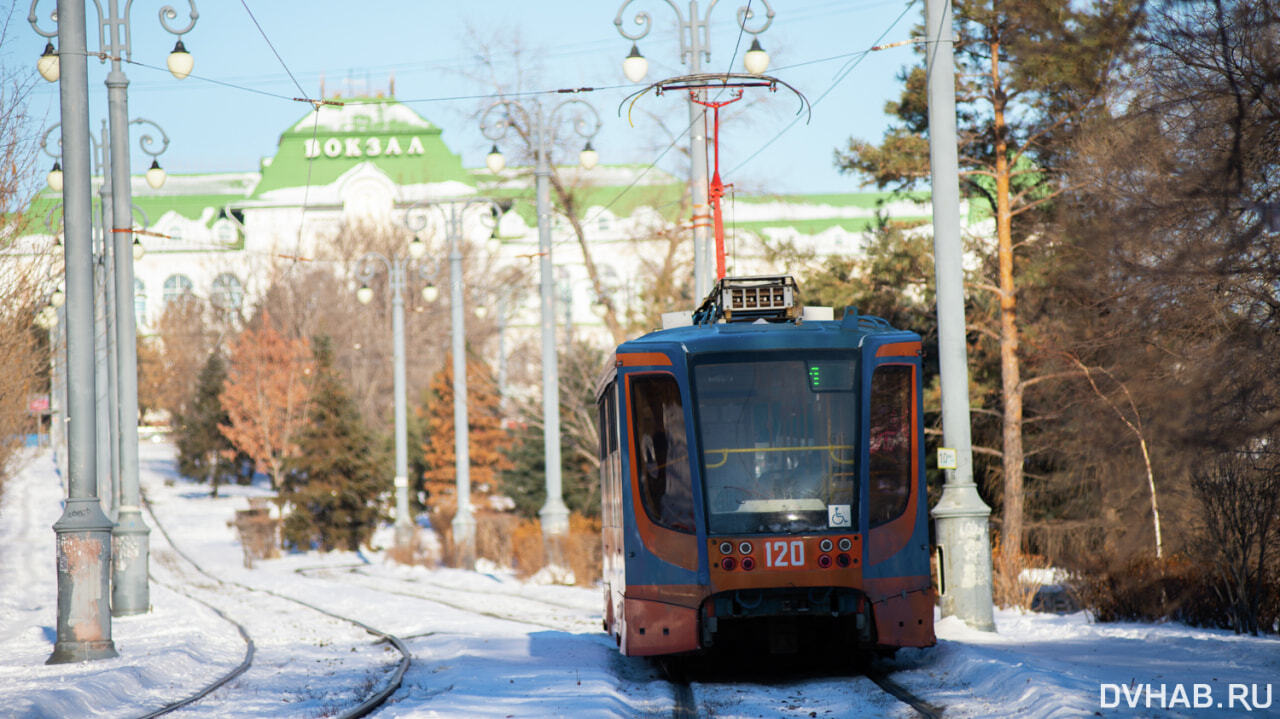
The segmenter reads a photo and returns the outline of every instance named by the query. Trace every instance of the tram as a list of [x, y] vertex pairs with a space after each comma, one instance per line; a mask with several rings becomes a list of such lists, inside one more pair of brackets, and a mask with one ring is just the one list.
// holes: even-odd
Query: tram
[[721, 649], [787, 654], [813, 644], [844, 650], [929, 646], [935, 643], [921, 420], [921, 337], [850, 309], [836, 322], [831, 308], [802, 307], [796, 282], [789, 276], [722, 278], [695, 313], [665, 316], [663, 329], [620, 344], [597, 384], [602, 491], [604, 626], [624, 655], [665, 656]]

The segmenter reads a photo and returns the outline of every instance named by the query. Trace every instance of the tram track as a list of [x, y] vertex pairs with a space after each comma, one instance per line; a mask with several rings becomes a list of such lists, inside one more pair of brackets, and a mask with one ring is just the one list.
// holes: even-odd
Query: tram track
[[[586, 627], [588, 620], [580, 617], [568, 618], [562, 622], [545, 621], [524, 615], [477, 609], [473, 600], [469, 603], [457, 595], [485, 598], [491, 598], [496, 594], [519, 601], [535, 603], [562, 612], [582, 612], [581, 607], [508, 592], [486, 592], [448, 586], [434, 582], [416, 581], [411, 584], [415, 587], [430, 587], [435, 593], [416, 592], [403, 589], [406, 582], [391, 580], [382, 580], [367, 573], [364, 564], [351, 564], [300, 568], [293, 570], [298, 574], [311, 578], [316, 574], [342, 572], [361, 578], [359, 584], [373, 591], [431, 602], [476, 615], [523, 624], [543, 627], [559, 631], [572, 631]], [[598, 620], [590, 620], [593, 628], [598, 629]]]
[[[931, 703], [908, 690], [880, 668], [859, 663], [846, 672], [832, 672], [792, 666], [780, 675], [760, 672], [734, 658], [713, 658], [708, 657], [656, 659], [660, 675], [671, 684], [674, 702], [670, 716], [674, 719], [689, 719], [720, 716], [723, 710], [733, 706], [744, 687], [754, 687], [758, 690], [778, 695], [778, 716], [813, 716], [799, 697], [806, 694], [828, 701], [831, 689], [823, 683], [837, 681], [849, 692], [848, 680], [867, 679], [862, 688], [852, 690], [866, 699], [878, 690], [887, 695], [886, 711], [896, 702], [906, 706], [916, 715], [928, 719], [941, 719], [945, 709]], [[825, 711], [817, 705], [819, 716]]]
[[[495, 594], [556, 609], [581, 611], [579, 607], [513, 592], [487, 592], [451, 586], [419, 579], [412, 580], [411, 586], [418, 588], [430, 587], [434, 594], [404, 590], [404, 581], [384, 580], [369, 574], [367, 563], [296, 568], [295, 573], [311, 578], [317, 578], [322, 575], [342, 573], [347, 579], [358, 577], [356, 583], [373, 591], [412, 598], [445, 606], [478, 615], [522, 624], [539, 626], [562, 631], [571, 627], [529, 618], [525, 613], [520, 615], [477, 609], [474, 604], [458, 597], [491, 597]], [[660, 673], [671, 686], [673, 703], [670, 716], [676, 719], [692, 719], [715, 716], [715, 712], [699, 699], [699, 688], [704, 695], [713, 684], [704, 684], [694, 681], [678, 663], [663, 664]], [[926, 701], [889, 677], [889, 673], [862, 665], [852, 676], [863, 676], [888, 695], [911, 708], [917, 715], [926, 719], [940, 719], [943, 715], [943, 709]]]
[[210, 602], [195, 595], [190, 588], [206, 592], [224, 591], [229, 588], [243, 592], [266, 595], [278, 600], [304, 607], [312, 611], [354, 626], [376, 637], [376, 643], [389, 643], [400, 655], [400, 659], [385, 681], [375, 683], [361, 700], [342, 710], [331, 713], [341, 719], [355, 719], [366, 716], [384, 704], [399, 688], [412, 662], [411, 653], [399, 637], [377, 629], [356, 619], [339, 614], [311, 603], [273, 590], [224, 579], [212, 573], [178, 546], [143, 494], [143, 506], [168, 545], [169, 554], [159, 554], [156, 560], [178, 570], [176, 556], [213, 584], [202, 587], [195, 581], [187, 581], [182, 584], [168, 583], [156, 579], [153, 572], [152, 580], [209, 608], [225, 621], [235, 626], [246, 644], [245, 658], [238, 665], [187, 697], [167, 704], [139, 718], [152, 719], [191, 705], [227, 685], [252, 667], [256, 648], [255, 642], [246, 626]]

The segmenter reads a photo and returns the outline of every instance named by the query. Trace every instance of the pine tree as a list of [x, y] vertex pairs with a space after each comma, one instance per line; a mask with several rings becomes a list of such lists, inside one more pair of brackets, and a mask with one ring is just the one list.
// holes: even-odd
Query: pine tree
[[382, 500], [390, 488], [386, 472], [381, 471], [374, 449], [374, 439], [363, 423], [356, 406], [346, 389], [346, 382], [334, 367], [332, 343], [326, 336], [314, 340], [315, 373], [310, 388], [311, 399], [307, 424], [298, 438], [300, 453], [288, 461], [280, 495], [288, 511], [284, 524], [284, 538], [298, 547], [309, 547], [314, 541], [324, 552], [336, 549], [356, 550], [368, 540], [382, 515]]
[[[989, 314], [985, 335], [994, 338], [1001, 410], [1000, 450], [976, 447], [1001, 458], [1003, 481], [1002, 529], [1006, 546], [1020, 553], [1022, 546], [1025, 462], [1028, 455], [1023, 446], [1025, 394], [1036, 378], [1025, 378], [1027, 317], [1036, 315], [1036, 306], [1026, 307], [1037, 275], [1053, 263], [1053, 243], [1045, 240], [1047, 212], [1069, 186], [1064, 167], [1074, 138], [1088, 120], [1104, 112], [1110, 79], [1130, 49], [1143, 4], [1129, 0], [1083, 5], [1066, 0], [1047, 0], [1031, 3], [1001, 3], [994, 0], [956, 0], [955, 5], [956, 61], [958, 66], [957, 117], [961, 176], [970, 195], [985, 200], [996, 221], [996, 243], [983, 277], [970, 282], [990, 293], [979, 301], [979, 313]], [[903, 73], [903, 97], [885, 108], [897, 121], [878, 146], [854, 139], [835, 158], [840, 169], [863, 173], [882, 187], [913, 188], [928, 178], [926, 68], [920, 64]]]
[[177, 442], [179, 471], [186, 477], [211, 484], [211, 496], [217, 497], [220, 484], [241, 479], [241, 468], [252, 461], [234, 446], [218, 429], [219, 425], [229, 424], [230, 420], [221, 403], [221, 394], [226, 378], [226, 363], [216, 349], [208, 358], [198, 377], [194, 398], [185, 403], [189, 408], [186, 414], [177, 419]]
[[[505, 451], [510, 440], [508, 432], [503, 427], [499, 406], [500, 398], [488, 367], [479, 361], [472, 360], [467, 363], [468, 428], [469, 438], [468, 447], [473, 508], [497, 490], [498, 473], [511, 467]], [[423, 488], [427, 494], [427, 504], [433, 511], [456, 508], [456, 465], [454, 419], [453, 370], [451, 360], [432, 378], [428, 403], [419, 411], [426, 419], [426, 440], [422, 447], [424, 464], [427, 468], [423, 475]]]

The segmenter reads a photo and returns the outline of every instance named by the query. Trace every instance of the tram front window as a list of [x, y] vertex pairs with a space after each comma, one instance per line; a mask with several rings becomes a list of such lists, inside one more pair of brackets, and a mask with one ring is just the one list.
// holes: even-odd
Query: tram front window
[[694, 386], [702, 451], [701, 459], [708, 503], [708, 525], [711, 533], [771, 533], [855, 528], [857, 515], [856, 466], [857, 416], [856, 361], [848, 359], [811, 357], [762, 361], [708, 361], [694, 367]]

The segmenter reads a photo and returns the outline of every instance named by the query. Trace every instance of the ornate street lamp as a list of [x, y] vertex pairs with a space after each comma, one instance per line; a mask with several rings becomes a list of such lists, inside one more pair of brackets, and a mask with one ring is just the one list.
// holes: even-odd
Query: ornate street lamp
[[[463, 309], [463, 288], [461, 244], [463, 240], [463, 224], [469, 210], [483, 208], [483, 215], [495, 221], [495, 230], [505, 210], [501, 203], [489, 198], [463, 198], [455, 200], [444, 200], [416, 205], [405, 210], [404, 223], [416, 235], [425, 229], [429, 219], [425, 210], [431, 208], [439, 211], [445, 224], [445, 233], [448, 240], [450, 271], [451, 350], [453, 366], [455, 469], [457, 508], [452, 524], [454, 544], [457, 550], [459, 568], [473, 569], [475, 561], [475, 522], [471, 499], [468, 407], [465, 348], [465, 325]], [[438, 298], [438, 289], [430, 281], [422, 290], [422, 298], [430, 304]]]
[[[122, 301], [134, 293], [134, 263], [120, 260], [139, 247], [132, 236], [132, 200], [127, 91], [128, 81], [121, 64], [131, 59], [130, 1], [122, 5], [116, 0], [109, 0], [105, 12], [101, 3], [95, 0], [100, 45], [96, 54], [104, 64], [109, 59], [112, 65], [106, 79], [110, 136], [109, 158], [113, 227], [105, 235], [115, 258], [114, 285], [116, 297], [115, 318], [116, 371], [120, 383], [114, 400], [120, 435], [118, 440], [120, 489], [120, 510], [111, 533], [113, 545], [129, 548], [110, 561], [111, 613], [118, 616], [148, 612], [150, 605], [148, 578], [149, 531], [141, 515], [141, 496], [138, 479], [136, 315], [131, 302]], [[56, 9], [50, 16], [56, 26], [62, 18], [75, 27], [58, 27], [52, 32], [40, 28], [36, 8], [40, 0], [32, 0], [28, 20], [37, 34], [49, 39], [56, 35], [69, 56], [87, 55], [85, 3], [59, 3], [67, 17], [59, 18]], [[169, 25], [179, 14], [167, 4], [158, 12], [161, 26], [180, 40], [169, 60], [171, 72], [179, 79], [191, 71], [191, 58], [182, 46], [181, 37], [192, 29], [199, 17], [194, 0], [189, 0], [189, 22], [179, 29]], [[87, 69], [83, 78], [78, 56], [75, 71], [76, 93], [81, 81], [87, 83]], [[43, 55], [37, 67], [48, 80], [51, 62]], [[73, 187], [87, 186], [87, 177], [72, 179]], [[64, 87], [63, 107], [67, 107], [68, 88]], [[144, 135], [144, 151], [150, 138]], [[74, 39], [74, 46], [67, 46], [68, 39]], [[67, 5], [77, 5], [68, 13]]]
[[745, 54], [743, 60], [744, 66], [748, 73], [757, 75], [761, 75], [767, 70], [770, 58], [760, 45], [758, 38], [753, 38], [752, 43], [749, 49]]
[[37, 69], [40, 75], [48, 82], [58, 82], [60, 75], [60, 61], [52, 43], [48, 42], [42, 54], [37, 61]]
[[[708, 236], [711, 220], [707, 199], [709, 192], [704, 107], [698, 103], [706, 100], [705, 90], [700, 90], [690, 96], [690, 155], [692, 159], [689, 184], [693, 210], [692, 216], [695, 268], [695, 297], [702, 297], [711, 289], [711, 244]], [[681, 59], [689, 68], [691, 74], [702, 74], [702, 61], [711, 58], [708, 19], [717, 2], [708, 3], [700, 17], [697, 0], [689, 0], [687, 19], [674, 0], [665, 0], [676, 14]], [[618, 33], [633, 42], [632, 51], [623, 62], [623, 72], [633, 83], [644, 79], [648, 63], [638, 50], [638, 41], [646, 37], [652, 27], [652, 19], [647, 12], [637, 12], [632, 22], [641, 28], [633, 34], [624, 29], [623, 13], [634, 0], [624, 0], [614, 20]], [[756, 15], [749, 4], [737, 10], [737, 24], [743, 32], [756, 36], [765, 31], [771, 24], [775, 14], [767, 0], [757, 0], [765, 8], [765, 20], [757, 27], [749, 27], [747, 23]], [[756, 41], [743, 58], [749, 72], [760, 75], [768, 66], [768, 57]]]
[[557, 559], [558, 539], [567, 534], [569, 513], [562, 496], [560, 441], [559, 392], [555, 331], [555, 302], [550, 219], [551, 131], [561, 111], [574, 112], [572, 125], [575, 132], [588, 141], [579, 155], [580, 165], [589, 170], [599, 159], [589, 140], [599, 131], [601, 122], [598, 114], [590, 104], [578, 99], [569, 99], [545, 111], [540, 103], [533, 101], [530, 108], [511, 100], [499, 100], [486, 109], [481, 118], [481, 128], [484, 135], [495, 142], [506, 136], [508, 130], [514, 128], [534, 149], [538, 231], [539, 235], [544, 446], [547, 500], [539, 512], [549, 558]]
[[[389, 257], [377, 252], [367, 252], [356, 264], [356, 273], [362, 284], [355, 294], [361, 304], [369, 305], [375, 294], [369, 283], [377, 273], [379, 261], [386, 270], [389, 278], [388, 287], [392, 309], [393, 369], [393, 393], [395, 432], [395, 468], [394, 485], [396, 506], [395, 519], [395, 546], [402, 549], [409, 547], [412, 536], [412, 522], [409, 515], [408, 496], [407, 422], [404, 317], [404, 299], [405, 275], [410, 259], [417, 259], [425, 255], [427, 249], [421, 239], [415, 236], [408, 246], [408, 258], [399, 256]], [[419, 265], [418, 270], [425, 277], [424, 267]]]
[[[166, 62], [168, 69], [176, 79], [181, 80], [189, 76], [193, 68], [194, 59], [186, 49], [182, 40], [178, 39]], [[171, 20], [177, 14], [169, 9]]]

